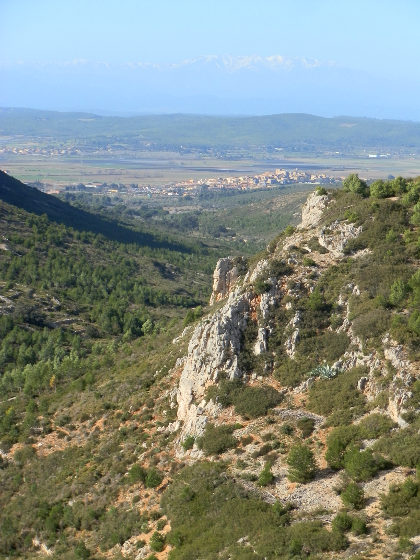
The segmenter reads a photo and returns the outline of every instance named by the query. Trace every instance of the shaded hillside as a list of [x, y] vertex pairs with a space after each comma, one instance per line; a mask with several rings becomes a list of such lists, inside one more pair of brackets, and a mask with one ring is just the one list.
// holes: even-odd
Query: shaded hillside
[[111, 240], [127, 243], [134, 243], [154, 248], [163, 248], [180, 251], [190, 251], [191, 249], [182, 244], [148, 232], [135, 231], [121, 226], [115, 221], [107, 220], [100, 216], [75, 208], [53, 196], [44, 193], [35, 188], [30, 187], [0, 170], [0, 200], [32, 213], [39, 215], [46, 214], [49, 219], [80, 231], [89, 231], [96, 234], [101, 234]]
[[19, 134], [41, 138], [53, 137], [62, 139], [91, 138], [97, 137], [104, 140], [112, 138], [124, 141], [134, 140], [140, 143], [153, 143], [170, 146], [201, 146], [206, 147], [239, 146], [262, 146], [315, 147], [330, 148], [335, 150], [350, 147], [375, 147], [379, 148], [420, 147], [420, 123], [405, 121], [349, 117], [344, 116], [327, 118], [306, 114], [282, 114], [248, 117], [232, 117], [179, 114], [169, 115], [150, 115], [126, 117], [101, 116], [87, 113], [68, 113], [27, 109], [2, 108], [0, 112], [0, 135], [12, 135]]

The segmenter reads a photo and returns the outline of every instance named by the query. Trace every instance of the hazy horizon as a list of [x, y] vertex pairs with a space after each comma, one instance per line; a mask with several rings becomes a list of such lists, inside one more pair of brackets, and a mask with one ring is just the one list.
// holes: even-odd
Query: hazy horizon
[[4, 0], [0, 6], [0, 107], [25, 107], [49, 110], [95, 112], [101, 114], [157, 114], [180, 113], [219, 115], [261, 115], [285, 113], [305, 113], [328, 117], [339, 115], [420, 121], [420, 75], [418, 64], [420, 49], [417, 37], [417, 23], [420, 19], [420, 3], [413, 0], [401, 0], [397, 10], [393, 1], [343, 2], [338, 5], [330, 0], [263, 1], [256, 5], [252, 0], [232, 0], [226, 5], [218, 0], [203, 4], [185, 0], [175, 3], [164, 0], [148, 1], [83, 0], [62, 1], [59, 12], [52, 0], [35, 3], [25, 0]]

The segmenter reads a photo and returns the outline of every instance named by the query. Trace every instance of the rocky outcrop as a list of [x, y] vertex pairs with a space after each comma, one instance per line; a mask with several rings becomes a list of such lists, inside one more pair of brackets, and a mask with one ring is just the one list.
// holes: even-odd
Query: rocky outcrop
[[[250, 309], [250, 303], [251, 297], [249, 293], [241, 293], [239, 289], [231, 293], [226, 303], [221, 309], [198, 324], [193, 332], [188, 348], [188, 352], [181, 375], [177, 396], [178, 406], [178, 419], [186, 422], [187, 418], [193, 416], [197, 417], [197, 407], [203, 399], [206, 388], [212, 383], [216, 382], [221, 372], [227, 374], [230, 378], [239, 377], [241, 373], [238, 366], [238, 354], [240, 350], [242, 333], [246, 326]], [[202, 422], [195, 427], [191, 423], [189, 433], [194, 433], [203, 428]], [[206, 405], [202, 402], [201, 409]]]
[[319, 235], [318, 240], [321, 246], [325, 247], [329, 251], [336, 257], [340, 257], [344, 255], [344, 249], [350, 240], [357, 238], [360, 234], [362, 230], [361, 226], [357, 227], [351, 223], [335, 221], [326, 228], [322, 228]]
[[302, 229], [311, 228], [318, 225], [323, 215], [325, 209], [331, 201], [327, 195], [319, 195], [316, 193], [311, 193], [308, 197], [305, 203], [302, 208], [302, 218], [301, 223], [298, 227], [298, 229]]
[[227, 297], [234, 287], [241, 273], [241, 269], [244, 265], [244, 264], [241, 258], [227, 257], [218, 260], [213, 276], [213, 285], [212, 294], [210, 300], [210, 306], [226, 297]]

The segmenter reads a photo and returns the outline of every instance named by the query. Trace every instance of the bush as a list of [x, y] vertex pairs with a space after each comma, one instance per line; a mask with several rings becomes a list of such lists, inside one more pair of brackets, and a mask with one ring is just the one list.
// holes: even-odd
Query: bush
[[195, 441], [195, 437], [191, 435], [188, 435], [184, 440], [182, 443], [182, 446], [185, 451], [192, 449], [193, 446]]
[[280, 393], [270, 386], [262, 387], [251, 387], [247, 386], [242, 390], [234, 394], [234, 403], [236, 412], [247, 418], [256, 418], [260, 416], [266, 415], [269, 409], [274, 407], [281, 402], [281, 397]]
[[389, 417], [379, 413], [375, 413], [368, 416], [361, 421], [358, 425], [359, 432], [362, 439], [376, 439], [382, 435], [386, 434], [396, 425]]
[[410, 426], [410, 427], [397, 431], [381, 438], [374, 444], [374, 449], [388, 456], [394, 464], [413, 468], [420, 464], [420, 435], [415, 427]]
[[352, 526], [352, 517], [348, 515], [348, 514], [344, 512], [339, 512], [336, 516], [332, 521], [332, 529], [339, 532], [344, 533], [350, 530]]
[[274, 477], [271, 471], [271, 464], [270, 462], [266, 462], [266, 463], [258, 478], [258, 485], [263, 487], [268, 485], [272, 483]]
[[365, 521], [359, 517], [353, 517], [352, 522], [351, 530], [355, 535], [359, 535], [366, 534], [367, 532], [367, 526]]
[[152, 550], [156, 552], [160, 552], [164, 549], [165, 545], [165, 539], [163, 535], [157, 531], [155, 531], [152, 536], [150, 540], [150, 546]]
[[196, 441], [200, 449], [204, 451], [206, 455], [217, 455], [237, 446], [238, 441], [232, 436], [233, 426], [225, 425], [219, 426], [217, 427], [210, 423], [207, 423], [203, 436]]
[[144, 483], [146, 479], [146, 471], [142, 466], [138, 464], [134, 464], [129, 471], [127, 475], [128, 480], [129, 484], [134, 484], [138, 482], [142, 482]]
[[310, 448], [304, 445], [299, 445], [299, 444], [292, 447], [287, 458], [287, 462], [289, 469], [288, 477], [290, 481], [304, 483], [308, 482], [314, 478], [316, 466], [313, 453]]
[[386, 466], [386, 462], [382, 458], [374, 456], [370, 449], [362, 451], [355, 447], [346, 452], [344, 459], [344, 466], [347, 474], [357, 482], [369, 480], [380, 470]]
[[363, 508], [365, 502], [363, 489], [354, 483], [350, 483], [345, 487], [340, 496], [345, 506], [353, 508], [358, 510]]
[[333, 411], [335, 414], [335, 422], [340, 423], [349, 422], [356, 417], [360, 416], [364, 411], [366, 399], [357, 388], [357, 383], [366, 371], [362, 368], [355, 368], [355, 369], [340, 373], [333, 379], [317, 381], [310, 389], [308, 406], [310, 410], [328, 417]]
[[146, 488], [155, 488], [160, 485], [163, 479], [163, 475], [157, 470], [153, 468], [147, 472], [147, 474], [145, 480], [145, 484]]
[[360, 179], [357, 174], [350, 174], [343, 182], [343, 191], [347, 192], [351, 192], [356, 194], [360, 194], [361, 196], [365, 197], [369, 196], [369, 188], [366, 183], [366, 182]]
[[381, 505], [384, 512], [387, 516], [394, 518], [394, 523], [391, 528], [391, 533], [404, 537], [412, 537], [420, 534], [420, 482], [409, 479], [401, 484], [391, 486], [389, 492], [381, 497]]
[[314, 419], [307, 417], [306, 417], [299, 419], [297, 422], [297, 427], [301, 430], [303, 438], [306, 438], [310, 436], [313, 432], [315, 427], [315, 423]]

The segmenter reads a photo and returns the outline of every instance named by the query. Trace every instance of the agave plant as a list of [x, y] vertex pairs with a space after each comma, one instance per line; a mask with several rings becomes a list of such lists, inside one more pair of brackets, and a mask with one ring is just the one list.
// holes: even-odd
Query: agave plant
[[337, 368], [332, 367], [326, 364], [321, 364], [323, 365], [319, 365], [314, 368], [309, 372], [308, 377], [313, 378], [318, 377], [322, 379], [331, 379], [335, 377], [339, 372]]

